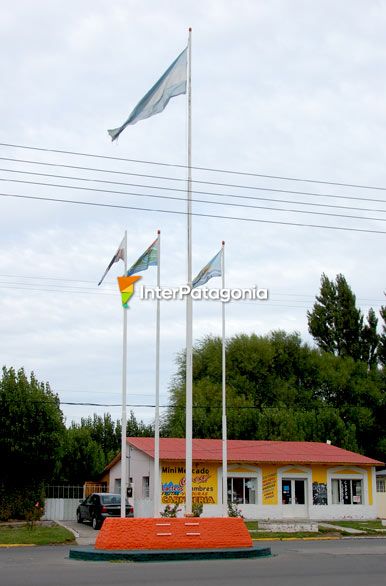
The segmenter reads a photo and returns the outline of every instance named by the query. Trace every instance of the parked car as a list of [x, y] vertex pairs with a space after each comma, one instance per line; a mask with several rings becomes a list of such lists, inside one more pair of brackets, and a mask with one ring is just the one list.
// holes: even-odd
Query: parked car
[[[77, 523], [91, 522], [93, 528], [98, 529], [102, 526], [104, 519], [108, 517], [119, 517], [121, 513], [121, 495], [112, 493], [93, 493], [80, 503], [76, 511]], [[134, 512], [133, 507], [126, 498], [126, 517], [133, 517]]]

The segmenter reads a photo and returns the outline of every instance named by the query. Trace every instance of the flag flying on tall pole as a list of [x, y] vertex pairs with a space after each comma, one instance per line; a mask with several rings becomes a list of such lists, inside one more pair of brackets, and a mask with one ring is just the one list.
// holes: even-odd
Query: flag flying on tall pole
[[130, 268], [127, 272], [127, 277], [146, 270], [151, 266], [158, 266], [158, 255], [159, 239], [159, 235], [157, 238], [146, 250]]
[[221, 249], [201, 270], [196, 277], [192, 280], [192, 289], [206, 284], [211, 278], [223, 275], [222, 274], [222, 254], [223, 250]]
[[[160, 483], [160, 444], [159, 440], [160, 436], [160, 410], [159, 406], [160, 372], [160, 300], [157, 298], [156, 321], [156, 360], [155, 393], [155, 423], [154, 438], [155, 438], [154, 449], [154, 517], [158, 517], [161, 502], [160, 495], [161, 490]], [[158, 235], [156, 239], [126, 272], [126, 277], [122, 277], [118, 279], [121, 287], [122, 301], [126, 301], [125, 308], [133, 293], [134, 284], [140, 277], [134, 274], [146, 270], [151, 266], [157, 266], [157, 287], [160, 288], [160, 257], [161, 233], [158, 229]]]
[[119, 246], [117, 251], [110, 262], [102, 277], [98, 283], [98, 287], [101, 284], [112, 266], [112, 265], [122, 259], [125, 263], [126, 257], [126, 243], [125, 236]]
[[121, 132], [129, 125], [133, 125], [139, 121], [150, 117], [163, 111], [171, 98], [182, 94], [186, 94], [187, 82], [187, 58], [188, 48], [185, 48], [159, 79], [140, 101], [131, 113], [126, 121], [118, 128], [107, 130], [113, 141], [117, 139]]

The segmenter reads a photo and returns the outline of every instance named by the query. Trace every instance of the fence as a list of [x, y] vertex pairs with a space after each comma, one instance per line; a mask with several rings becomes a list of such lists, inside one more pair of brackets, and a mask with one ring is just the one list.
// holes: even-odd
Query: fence
[[91, 484], [87, 483], [83, 486], [63, 485], [57, 486], [51, 485], [45, 487], [45, 512], [42, 519], [47, 520], [76, 520], [76, 512], [79, 502], [94, 492], [102, 492], [106, 491], [106, 484]]

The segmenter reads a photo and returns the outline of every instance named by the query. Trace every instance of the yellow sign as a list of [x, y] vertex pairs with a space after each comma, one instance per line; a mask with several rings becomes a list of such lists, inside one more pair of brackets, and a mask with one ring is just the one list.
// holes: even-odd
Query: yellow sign
[[271, 466], [267, 466], [263, 468], [262, 487], [263, 497], [262, 501], [264, 505], [276, 505], [278, 501], [277, 494], [277, 469]]
[[[217, 504], [217, 466], [205, 463], [193, 464], [192, 473], [192, 499], [193, 503], [202, 504]], [[185, 502], [186, 469], [183, 463], [174, 463], [169, 465], [162, 465], [161, 482], [161, 500], [162, 504], [179, 504]]]

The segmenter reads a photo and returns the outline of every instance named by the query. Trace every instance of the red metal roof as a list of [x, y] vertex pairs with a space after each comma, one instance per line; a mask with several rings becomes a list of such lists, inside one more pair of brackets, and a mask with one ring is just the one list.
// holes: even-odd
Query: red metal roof
[[[333, 464], [378, 466], [384, 463], [364, 456], [326, 443], [308, 442], [228, 440], [227, 444], [228, 462], [235, 462], [307, 464]], [[211, 461], [222, 462], [222, 443], [220, 439], [193, 439], [193, 459], [199, 461]], [[185, 461], [185, 438], [160, 438], [160, 459], [166, 460]], [[126, 439], [128, 444], [154, 458], [154, 438], [146, 437], [135, 438], [131, 437]]]

